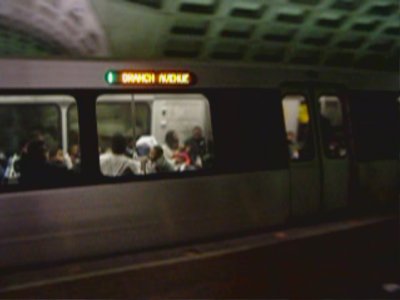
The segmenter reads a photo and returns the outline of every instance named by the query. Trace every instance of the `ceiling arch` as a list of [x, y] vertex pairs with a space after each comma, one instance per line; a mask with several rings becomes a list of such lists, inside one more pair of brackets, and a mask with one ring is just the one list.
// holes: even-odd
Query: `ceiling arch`
[[91, 0], [40, 0], [24, 1], [0, 0], [0, 53], [2, 57], [16, 56], [37, 57], [67, 57], [121, 59], [180, 59], [202, 61], [227, 61], [261, 65], [268, 64], [332, 67], [398, 72], [400, 41], [400, 19], [399, 4], [397, 0]]

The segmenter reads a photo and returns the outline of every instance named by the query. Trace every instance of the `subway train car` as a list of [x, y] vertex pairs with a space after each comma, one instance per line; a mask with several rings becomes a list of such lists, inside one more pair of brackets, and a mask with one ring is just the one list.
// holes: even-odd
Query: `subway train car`
[[[398, 248], [394, 226], [398, 217], [400, 186], [399, 10], [396, 0], [108, 0], [38, 0], [22, 1], [0, 0], [0, 297], [83, 298], [219, 297], [237, 297], [236, 288], [243, 286], [242, 296], [319, 298], [330, 296], [337, 278], [342, 278], [341, 293], [332, 295], [343, 298], [353, 281], [359, 283], [356, 296], [370, 297], [369, 288], [391, 273]], [[316, 279], [331, 271], [337, 277], [326, 276], [324, 285]], [[319, 247], [309, 236], [323, 236]], [[206, 294], [207, 288], [226, 292]], [[331, 232], [342, 231], [340, 238]]]
[[[383, 73], [379, 75], [336, 70], [326, 72], [287, 68], [232, 67], [227, 65], [214, 66], [195, 64], [181, 66], [177, 63], [155, 63], [1, 60], [2, 73], [0, 102], [2, 159], [8, 163], [4, 167], [0, 198], [1, 228], [1, 269], [14, 275], [4, 281], [6, 290], [30, 281], [15, 276], [20, 272], [126, 255], [246, 236], [326, 218], [331, 215], [396, 214], [399, 193], [399, 97], [397, 77]], [[58, 146], [60, 160], [65, 162], [66, 156], [71, 164], [68, 174], [41, 171], [41, 165], [34, 165], [34, 181], [23, 180], [24, 161], [32, 149], [24, 144], [27, 138], [40, 140], [47, 156], [51, 161], [51, 144]], [[143, 169], [143, 163], [157, 145], [168, 146], [167, 132], [172, 132], [183, 146], [175, 150], [183, 155], [171, 158], [182, 165], [168, 171], [157, 167], [152, 173]], [[114, 138], [117, 133], [126, 138], [124, 146], [128, 149], [130, 139], [132, 153], [122, 155], [140, 163], [136, 172], [108, 174], [102, 166], [102, 157], [114, 152]], [[148, 84], [143, 80], [150, 74], [157, 76], [163, 72], [172, 76], [188, 74], [189, 80], [180, 85], [175, 79], [167, 83]], [[150, 140], [144, 160], [138, 153], [141, 138]], [[195, 127], [203, 145], [197, 148], [188, 142], [194, 138]], [[192, 154], [194, 147], [200, 163], [192, 160], [191, 169], [185, 160]], [[110, 69], [115, 71], [111, 83], [107, 77]], [[6, 172], [12, 166], [14, 176]]]

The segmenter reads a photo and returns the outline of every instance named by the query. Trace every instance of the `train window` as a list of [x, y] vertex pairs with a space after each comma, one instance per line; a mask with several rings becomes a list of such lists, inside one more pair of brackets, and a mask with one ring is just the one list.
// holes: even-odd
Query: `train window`
[[100, 157], [100, 169], [104, 176], [117, 177], [133, 174], [138, 175], [171, 172], [194, 171], [210, 167], [213, 158], [212, 151], [212, 138], [209, 107], [208, 101], [204, 96], [197, 94], [157, 94], [153, 95], [145, 94], [139, 94], [133, 95], [123, 94], [121, 95], [103, 95], [98, 98], [96, 107]]
[[286, 133], [289, 152], [289, 156], [292, 161], [304, 161], [311, 160], [314, 156], [313, 142], [312, 135], [309, 110], [307, 102], [304, 96], [298, 95], [287, 95], [282, 101]]
[[332, 158], [336, 159], [345, 158], [347, 154], [347, 151], [345, 135], [345, 130], [343, 120], [343, 113], [342, 106], [341, 102], [339, 98], [335, 96], [321, 96], [319, 99], [319, 110], [320, 124], [322, 139], [323, 146], [325, 154], [328, 158]]
[[[0, 96], [0, 177], [1, 187], [19, 184], [32, 187], [58, 185], [63, 185], [74, 178], [75, 171], [79, 169], [79, 161], [68, 150], [68, 135], [65, 121], [68, 108], [74, 101], [73, 97], [65, 96]], [[79, 134], [76, 128], [75, 140], [77, 144]], [[79, 146], [75, 154], [79, 157]]]

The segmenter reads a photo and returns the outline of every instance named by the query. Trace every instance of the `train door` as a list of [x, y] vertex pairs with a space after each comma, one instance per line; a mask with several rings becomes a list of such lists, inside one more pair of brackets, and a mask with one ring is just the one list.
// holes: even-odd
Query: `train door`
[[298, 217], [315, 213], [320, 209], [320, 176], [319, 161], [315, 149], [315, 142], [313, 118], [311, 113], [310, 98], [306, 89], [299, 88], [285, 87], [283, 91], [282, 103], [284, 116], [287, 140], [290, 164], [291, 209], [291, 213], [293, 217]]
[[316, 113], [316, 120], [319, 138], [318, 141], [320, 151], [322, 200], [322, 210], [329, 211], [346, 207], [349, 194], [349, 172], [350, 174], [348, 143], [345, 122], [345, 105], [343, 93], [339, 93], [336, 88], [324, 87], [316, 87], [313, 92], [315, 101]]
[[399, 140], [400, 124], [398, 106], [398, 92], [373, 92], [375, 91], [363, 92], [355, 91], [351, 93], [350, 106], [351, 125], [354, 138], [354, 150], [355, 154], [354, 171], [355, 180], [354, 187], [354, 197], [362, 206], [374, 208], [376, 204], [384, 206], [391, 203], [395, 205], [399, 192], [399, 176], [398, 171], [399, 149]]

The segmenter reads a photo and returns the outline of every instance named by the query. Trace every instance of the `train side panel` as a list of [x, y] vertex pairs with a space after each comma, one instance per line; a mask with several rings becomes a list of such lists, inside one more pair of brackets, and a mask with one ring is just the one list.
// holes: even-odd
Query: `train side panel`
[[17, 193], [3, 195], [0, 204], [0, 253], [1, 259], [0, 268], [3, 268], [112, 255], [132, 251], [136, 251], [194, 241], [238, 234], [284, 223], [289, 215], [289, 179], [288, 170], [194, 178], [183, 180], [171, 180], [140, 182]]

